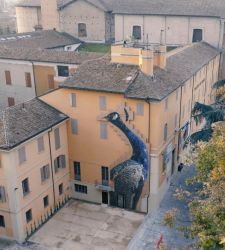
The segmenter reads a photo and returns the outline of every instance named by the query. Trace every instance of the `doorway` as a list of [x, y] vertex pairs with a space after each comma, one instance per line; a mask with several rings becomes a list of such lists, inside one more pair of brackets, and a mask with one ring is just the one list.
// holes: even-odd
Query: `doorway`
[[108, 192], [104, 192], [103, 190], [102, 195], [102, 202], [103, 204], [107, 204], [108, 206]]
[[172, 170], [171, 175], [175, 174], [174, 173], [175, 167], [175, 148], [172, 152]]

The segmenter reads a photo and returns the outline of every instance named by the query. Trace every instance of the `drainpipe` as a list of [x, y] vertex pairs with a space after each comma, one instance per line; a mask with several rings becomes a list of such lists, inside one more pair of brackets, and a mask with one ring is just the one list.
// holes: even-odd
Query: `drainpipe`
[[56, 205], [55, 190], [54, 180], [53, 167], [52, 152], [51, 145], [50, 132], [53, 130], [51, 129], [52, 130], [48, 132], [49, 149], [50, 157], [50, 164], [51, 172], [52, 180], [53, 192], [54, 208], [55, 210]]
[[37, 93], [36, 82], [35, 71], [33, 62], [31, 61], [33, 72], [33, 78], [35, 91], [35, 95], [37, 98]]
[[150, 159], [151, 161], [150, 156], [150, 130], [151, 114], [151, 109], [150, 100], [148, 97], [147, 101], [149, 106], [149, 114], [148, 129], [148, 136], [149, 152], [149, 178], [148, 176], [149, 180], [148, 179], [149, 183], [148, 188], [147, 205], [147, 215], [149, 212], [149, 206], [150, 190], [150, 176], [151, 164]]
[[182, 104], [183, 90], [183, 86], [181, 86], [181, 92], [180, 101], [180, 105], [179, 120], [179, 127], [178, 142], [178, 156], [180, 153], [180, 134], [181, 122]]

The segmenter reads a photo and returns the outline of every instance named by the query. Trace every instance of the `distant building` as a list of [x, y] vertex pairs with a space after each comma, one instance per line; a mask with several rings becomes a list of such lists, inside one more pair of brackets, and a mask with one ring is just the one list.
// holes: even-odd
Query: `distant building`
[[71, 1], [65, 0], [61, 1], [53, 0], [26, 0], [21, 2], [16, 6], [18, 32], [29, 32], [40, 26], [44, 29], [55, 29], [66, 32], [84, 41], [99, 42], [110, 42], [114, 41], [119, 42], [125, 40], [136, 40], [140, 42], [148, 42], [152, 44], [158, 44], [162, 41], [171, 46], [184, 45], [203, 40], [218, 48], [222, 48], [223, 43], [225, 10], [225, 2], [222, 0], [217, 0], [213, 1], [209, 0], [200, 1], [196, 0], [168, 0], [161, 2], [154, 0], [150, 1], [146, 0], [137, 1], [129, 0], [81, 0]]
[[[103, 54], [96, 53], [74, 52], [66, 52], [62, 51], [30, 48], [12, 48], [15, 44], [14, 42], [10, 43], [10, 47], [1, 46], [1, 40], [0, 43], [0, 109], [4, 109], [6, 107], [21, 103], [41, 95], [58, 87], [58, 84], [74, 74], [79, 66], [81, 64], [88, 60], [92, 60], [101, 57]], [[23, 39], [17, 42], [21, 45], [27, 43], [31, 47], [32, 43], [31, 39]], [[56, 45], [57, 41], [53, 39], [52, 44], [49, 40], [49, 44]], [[39, 45], [44, 47], [44, 43]], [[36, 45], [36, 41], [33, 41]]]

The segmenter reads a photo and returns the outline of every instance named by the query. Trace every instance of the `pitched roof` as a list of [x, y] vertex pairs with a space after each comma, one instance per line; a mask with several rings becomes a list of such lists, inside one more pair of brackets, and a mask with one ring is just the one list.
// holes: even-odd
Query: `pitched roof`
[[86, 89], [90, 90], [103, 91], [117, 93], [124, 93], [128, 87], [132, 79], [136, 76], [138, 68], [137, 66], [133, 66], [118, 64], [110, 64], [110, 57], [111, 56], [107, 55], [103, 58], [94, 60], [90, 62], [84, 63], [80, 66], [76, 72], [76, 77], [72, 77], [70, 78], [60, 85], [61, 87], [81, 89]]
[[161, 69], [157, 67], [154, 68], [154, 78], [148, 76], [141, 72], [137, 66], [132, 66], [110, 63], [110, 59], [105, 57], [105, 58], [82, 64], [78, 69], [75, 75], [60, 84], [60, 87], [65, 88], [70, 88], [118, 93], [124, 94], [126, 98], [148, 99], [160, 101], [188, 80], [208, 62], [220, 53], [219, 50], [204, 42], [196, 43], [186, 48], [167, 58], [167, 64], [166, 69]]
[[[192, 16], [206, 16], [221, 17], [225, 17], [225, 1], [223, 0], [169, 0], [107, 0], [83, 0], [88, 2], [105, 11], [111, 11], [117, 14], [124, 14], [159, 15], [171, 15]], [[35, 4], [40, 6], [40, 0], [22, 0], [24, 1], [18, 5], [23, 6], [34, 6]], [[69, 0], [58, 0], [58, 7], [62, 8], [75, 1]]]
[[43, 31], [39, 31], [24, 33], [15, 34], [0, 36], [0, 46], [3, 45], [9, 47], [15, 48], [16, 47], [33, 48], [48, 49], [53, 48], [62, 47], [73, 44], [78, 44], [82, 42], [78, 39], [73, 37], [66, 33], [62, 33], [52, 30], [47, 30]]
[[26, 141], [48, 129], [69, 118], [68, 116], [45, 103], [39, 99], [35, 98], [23, 104], [20, 104], [6, 109], [0, 113], [0, 149], [8, 150]]
[[0, 59], [19, 60], [27, 61], [40, 62], [58, 63], [73, 64], [80, 64], [88, 60], [92, 60], [103, 56], [104, 55], [100, 53], [90, 52], [69, 52], [61, 51], [38, 49], [16, 48], [10, 48], [3, 46], [2, 48], [0, 45]]

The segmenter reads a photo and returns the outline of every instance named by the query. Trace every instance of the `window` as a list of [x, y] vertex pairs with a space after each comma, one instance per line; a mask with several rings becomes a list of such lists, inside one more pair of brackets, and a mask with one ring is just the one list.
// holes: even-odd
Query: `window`
[[54, 89], [54, 75], [48, 75], [48, 85], [49, 89]]
[[55, 148], [56, 150], [59, 149], [61, 145], [60, 144], [60, 133], [59, 128], [56, 128], [54, 131], [55, 144]]
[[71, 119], [71, 124], [72, 134], [78, 134], [78, 124], [77, 119]]
[[5, 227], [5, 223], [4, 216], [0, 215], [0, 227]]
[[108, 167], [103, 167], [101, 168], [102, 180], [102, 184], [106, 186], [110, 185], [109, 184], [109, 174]]
[[26, 161], [26, 156], [25, 147], [21, 147], [18, 151], [19, 161], [19, 165], [20, 165]]
[[10, 107], [15, 105], [15, 99], [12, 97], [8, 97], [8, 106]]
[[30, 208], [26, 213], [26, 222], [29, 223], [32, 219], [32, 211]]
[[48, 207], [49, 203], [49, 199], [48, 195], [44, 197], [43, 200], [44, 208]]
[[4, 186], [0, 186], [0, 202], [2, 203], [6, 202], [6, 195]]
[[42, 135], [41, 138], [40, 136], [37, 140], [38, 150], [39, 153], [43, 151], [44, 151], [44, 139]]
[[79, 23], [78, 26], [78, 36], [81, 37], [87, 37], [87, 33], [86, 24], [84, 23]]
[[69, 75], [69, 67], [67, 66], [57, 66], [58, 72], [58, 76], [61, 77], [68, 77]]
[[41, 175], [41, 181], [43, 182], [48, 179], [49, 179], [50, 175], [50, 171], [49, 164], [45, 166], [44, 166], [40, 169]]
[[141, 40], [141, 26], [133, 26], [133, 31], [132, 35], [134, 39]]
[[30, 191], [29, 186], [29, 182], [28, 178], [27, 178], [23, 180], [22, 183], [23, 194], [25, 197], [28, 193], [29, 194]]
[[168, 108], [168, 98], [166, 98], [165, 101], [165, 108], [164, 106], [165, 112]]
[[167, 122], [164, 126], [164, 141], [168, 140], [167, 139], [168, 127]]
[[61, 183], [58, 188], [59, 188], [59, 195], [62, 195], [63, 193], [63, 183]]
[[103, 139], [107, 139], [108, 137], [107, 123], [103, 122], [101, 122], [100, 125], [100, 138]]
[[193, 44], [194, 42], [198, 42], [202, 41], [203, 37], [203, 30], [201, 29], [194, 29], [193, 32], [193, 36], [192, 40]]
[[137, 103], [136, 108], [136, 114], [140, 116], [143, 116], [144, 114], [144, 104], [142, 103]]
[[99, 106], [100, 110], [106, 110], [106, 97], [104, 96], [100, 96], [99, 99]]
[[75, 185], [75, 191], [81, 193], [87, 194], [87, 186], [75, 184], [74, 187]]
[[5, 71], [5, 77], [6, 83], [7, 85], [11, 85], [12, 83], [11, 79], [11, 75], [10, 71]]
[[25, 77], [26, 87], [32, 87], [31, 78], [31, 74], [29, 72], [25, 72]]
[[70, 106], [72, 107], [76, 107], [76, 94], [75, 93], [71, 93], [69, 96], [70, 100]]
[[65, 155], [61, 155], [59, 156], [54, 160], [54, 164], [55, 172], [56, 173], [60, 170], [58, 169], [65, 168], [66, 168], [66, 160]]
[[74, 176], [75, 180], [76, 180], [80, 181], [81, 179], [80, 163], [81, 162], [74, 162]]

